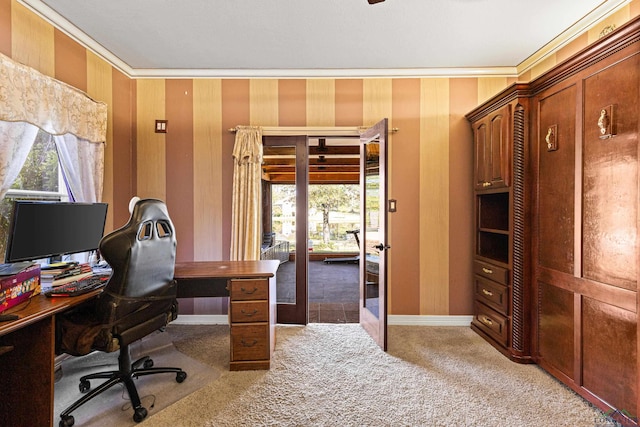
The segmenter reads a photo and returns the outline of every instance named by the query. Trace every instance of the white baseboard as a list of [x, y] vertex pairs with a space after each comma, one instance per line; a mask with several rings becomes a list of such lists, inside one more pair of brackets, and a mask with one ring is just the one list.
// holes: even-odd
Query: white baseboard
[[192, 325], [216, 325], [221, 324], [228, 325], [228, 315], [179, 315], [177, 319], [171, 323], [173, 324]]
[[[389, 325], [440, 326], [469, 326], [472, 320], [473, 316], [469, 315], [454, 316], [446, 315], [388, 315], [387, 321]], [[201, 325], [228, 324], [228, 315], [179, 315], [177, 319], [173, 322], [174, 324], [193, 325]]]
[[387, 320], [387, 325], [399, 325], [432, 326], [469, 326], [473, 318], [473, 315], [388, 315]]

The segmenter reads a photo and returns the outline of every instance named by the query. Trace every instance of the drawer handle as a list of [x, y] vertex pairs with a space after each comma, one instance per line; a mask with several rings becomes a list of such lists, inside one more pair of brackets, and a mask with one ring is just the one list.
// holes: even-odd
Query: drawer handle
[[249, 291], [243, 287], [241, 287], [241, 291], [244, 293], [249, 295], [254, 293], [259, 289], [256, 287], [254, 287], [253, 290]]
[[491, 326], [493, 325], [493, 321], [489, 318], [485, 316], [482, 316], [480, 320], [484, 323], [489, 326]]
[[243, 338], [241, 341], [241, 345], [244, 347], [251, 347], [257, 344], [258, 341], [254, 339], [251, 343], [246, 342]]
[[258, 313], [258, 310], [256, 309], [254, 309], [252, 313], [248, 313], [243, 309], [241, 310], [242, 314], [243, 314], [248, 317], [251, 317]]
[[485, 267], [483, 267], [482, 270], [484, 273], [489, 274], [493, 274], [493, 270]]
[[493, 186], [492, 185], [492, 183], [490, 182], [483, 182], [482, 186], [485, 187]]
[[487, 295], [488, 296], [493, 296], [493, 292], [490, 291], [483, 288], [482, 290], [483, 294]]

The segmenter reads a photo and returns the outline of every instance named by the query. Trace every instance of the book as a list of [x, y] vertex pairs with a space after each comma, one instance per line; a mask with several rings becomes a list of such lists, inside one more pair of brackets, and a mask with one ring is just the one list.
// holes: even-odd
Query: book
[[47, 276], [51, 277], [60, 274], [75, 268], [80, 264], [75, 261], [71, 262], [61, 262], [53, 264], [50, 264], [41, 268], [41, 276]]
[[89, 277], [93, 275], [93, 271], [88, 271], [78, 273], [59, 278], [45, 277], [41, 277], [42, 286], [45, 288], [50, 288], [55, 287], [71, 282], [83, 279], [84, 278]]

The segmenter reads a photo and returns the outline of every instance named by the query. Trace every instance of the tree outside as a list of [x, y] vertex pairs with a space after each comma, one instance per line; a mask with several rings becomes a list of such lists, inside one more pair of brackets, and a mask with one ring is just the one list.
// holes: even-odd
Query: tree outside
[[[347, 231], [359, 228], [360, 218], [360, 187], [356, 184], [323, 184], [321, 185], [309, 185], [308, 201], [309, 209], [308, 216], [310, 247], [315, 252], [358, 252], [358, 247], [356, 241]], [[291, 249], [295, 248], [295, 185], [272, 185], [273, 230], [276, 234], [276, 240], [289, 240]]]

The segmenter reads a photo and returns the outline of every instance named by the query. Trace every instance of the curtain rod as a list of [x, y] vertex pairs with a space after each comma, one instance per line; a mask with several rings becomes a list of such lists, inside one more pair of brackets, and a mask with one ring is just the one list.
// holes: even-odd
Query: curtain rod
[[[289, 127], [266, 126], [262, 127], [262, 136], [295, 136], [299, 135], [333, 137], [359, 137], [362, 132], [369, 128], [368, 126], [356, 126], [334, 127]], [[392, 128], [388, 130], [392, 133], [398, 132], [400, 128]], [[238, 127], [228, 129], [229, 132], [236, 132]]]

